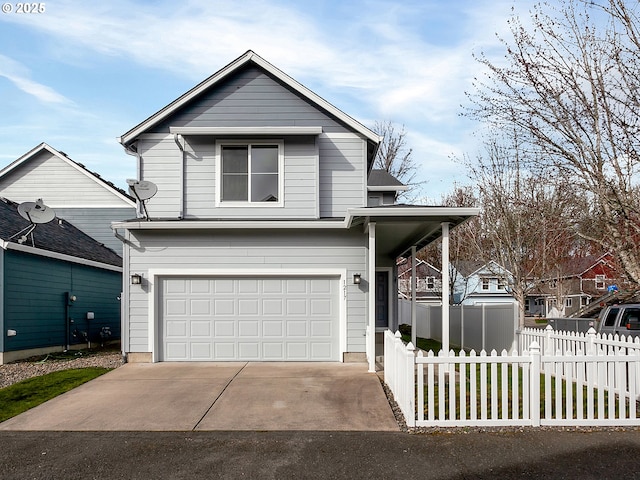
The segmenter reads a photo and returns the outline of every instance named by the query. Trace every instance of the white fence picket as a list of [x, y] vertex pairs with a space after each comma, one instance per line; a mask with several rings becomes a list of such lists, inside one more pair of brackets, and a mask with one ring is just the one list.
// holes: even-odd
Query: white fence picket
[[[412, 344], [404, 345], [399, 335], [386, 331], [385, 335], [384, 358], [385, 379], [405, 417], [408, 426], [541, 425], [640, 425], [637, 413], [640, 390], [640, 344], [634, 340], [621, 345], [621, 338], [602, 339], [592, 334], [560, 336], [547, 330], [541, 338], [542, 349], [535, 338], [522, 354], [492, 351], [488, 357], [486, 351], [455, 354], [452, 350], [447, 356], [442, 351], [436, 357], [433, 352], [416, 354]], [[545, 392], [541, 396], [541, 381]]]

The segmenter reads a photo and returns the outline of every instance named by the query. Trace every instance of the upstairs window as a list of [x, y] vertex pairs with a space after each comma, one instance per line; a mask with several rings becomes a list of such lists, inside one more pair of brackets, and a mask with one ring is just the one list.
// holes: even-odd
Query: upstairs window
[[225, 142], [219, 145], [220, 172], [221, 170], [219, 201], [223, 203], [266, 204], [281, 203], [281, 183], [282, 147], [281, 143], [229, 143]]
[[601, 274], [597, 274], [596, 276], [595, 274], [595, 283], [596, 289], [600, 290], [604, 290], [606, 288], [605, 281], [605, 275]]
[[490, 279], [488, 278], [482, 278], [481, 281], [482, 282], [481, 287], [482, 290], [485, 291], [490, 289]]

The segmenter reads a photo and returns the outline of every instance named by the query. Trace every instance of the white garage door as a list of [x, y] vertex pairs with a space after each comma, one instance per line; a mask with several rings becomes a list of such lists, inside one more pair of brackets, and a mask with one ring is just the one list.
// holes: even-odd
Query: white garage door
[[161, 280], [160, 319], [161, 336], [160, 359], [168, 361], [339, 361], [339, 279], [330, 277], [302, 278], [298, 277], [248, 278], [215, 277], [211, 278], [165, 278]]

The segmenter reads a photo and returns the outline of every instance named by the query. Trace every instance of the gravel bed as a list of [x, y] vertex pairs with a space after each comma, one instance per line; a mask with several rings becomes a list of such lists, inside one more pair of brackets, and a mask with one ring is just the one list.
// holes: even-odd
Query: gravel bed
[[0, 389], [23, 380], [57, 371], [75, 368], [93, 367], [116, 368], [123, 364], [121, 353], [111, 350], [102, 352], [88, 351], [81, 351], [76, 353], [73, 358], [68, 358], [60, 359], [58, 354], [54, 354], [47, 356], [34, 357], [8, 364], [0, 365]]

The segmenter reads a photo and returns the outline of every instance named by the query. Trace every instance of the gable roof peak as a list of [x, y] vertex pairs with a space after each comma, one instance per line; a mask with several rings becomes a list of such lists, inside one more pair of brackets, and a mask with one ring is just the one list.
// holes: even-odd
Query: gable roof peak
[[381, 140], [380, 136], [303, 85], [279, 69], [252, 50], [247, 51], [179, 97], [119, 137], [118, 140], [127, 150], [138, 136], [166, 119], [171, 115], [208, 89], [220, 82], [250, 62], [255, 64], [300, 95], [318, 107], [326, 111], [375, 144], [379, 144]]

